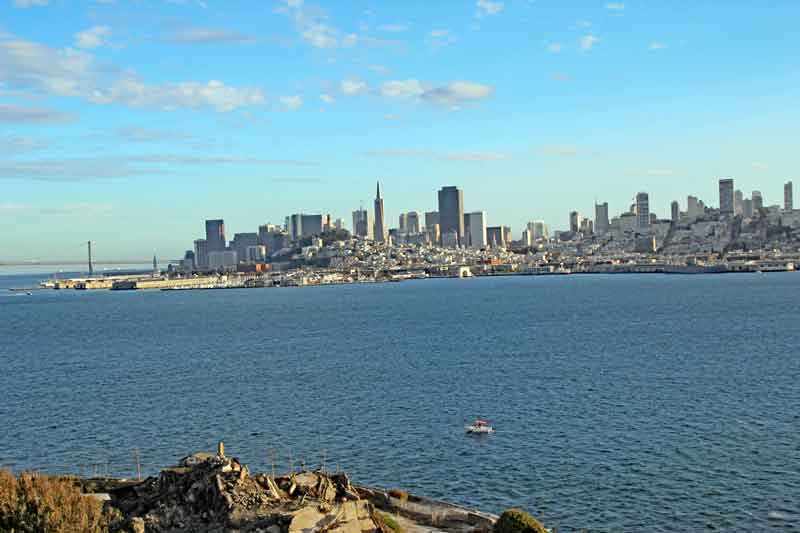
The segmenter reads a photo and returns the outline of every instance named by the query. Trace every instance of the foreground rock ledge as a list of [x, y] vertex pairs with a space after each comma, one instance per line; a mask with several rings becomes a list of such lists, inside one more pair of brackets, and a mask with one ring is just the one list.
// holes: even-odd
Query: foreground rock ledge
[[461, 532], [489, 532], [498, 517], [442, 502], [409, 496], [401, 491], [386, 491], [353, 485], [344, 473], [333, 474], [320, 471], [306, 471], [274, 477], [266, 474], [250, 474], [247, 467], [235, 459], [219, 455], [199, 453], [183, 459], [178, 466], [165, 469], [159, 475], [139, 482], [111, 481], [84, 486], [87, 492], [108, 493], [107, 504], [119, 511], [119, 518], [113, 525], [110, 531], [138, 533], [191, 532], [207, 533], [220, 532], [309, 533], [313, 532], [352, 533], [379, 531], [386, 533], [420, 533], [424, 531]]

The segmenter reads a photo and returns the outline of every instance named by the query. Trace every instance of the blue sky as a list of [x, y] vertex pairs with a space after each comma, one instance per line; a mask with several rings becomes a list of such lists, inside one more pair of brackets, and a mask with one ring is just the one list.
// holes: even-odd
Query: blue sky
[[462, 186], [467, 210], [486, 210], [489, 224], [509, 224], [517, 237], [527, 220], [544, 219], [555, 229], [566, 227], [571, 209], [593, 217], [593, 200], [608, 201], [612, 215], [625, 210], [640, 189], [650, 192], [651, 209], [666, 218], [670, 202], [694, 194], [716, 206], [717, 178], [730, 176], [745, 194], [761, 189], [768, 204], [780, 203], [783, 182], [797, 177], [800, 57], [796, 36], [800, 1], [563, 2], [542, 0], [349, 1], [47, 0], [5, 0], [0, 11], [0, 260], [83, 258], [82, 242], [93, 239], [99, 257], [112, 258], [177, 257], [204, 233], [203, 219], [224, 217], [230, 237], [294, 212], [329, 213], [350, 223], [353, 208], [371, 205], [376, 179], [382, 183], [390, 226], [402, 211], [436, 209], [436, 190], [443, 185]]

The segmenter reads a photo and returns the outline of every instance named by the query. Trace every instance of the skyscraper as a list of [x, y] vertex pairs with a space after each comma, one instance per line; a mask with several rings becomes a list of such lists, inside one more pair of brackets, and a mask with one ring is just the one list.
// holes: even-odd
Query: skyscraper
[[493, 248], [505, 248], [506, 243], [505, 242], [503, 227], [501, 226], [497, 226], [495, 227], [487, 227], [487, 244]]
[[198, 270], [204, 270], [208, 268], [208, 250], [207, 243], [206, 239], [198, 239], [194, 241], [195, 265]]
[[673, 201], [671, 204], [671, 221], [676, 224], [679, 220], [680, 216], [680, 210], [678, 201]]
[[224, 251], [226, 247], [226, 243], [224, 221], [220, 219], [205, 220], [207, 252]]
[[362, 238], [372, 240], [373, 238], [373, 226], [370, 214], [366, 209], [360, 209], [352, 212], [353, 221], [353, 235]]
[[763, 199], [762, 195], [760, 191], [754, 190], [751, 195], [753, 206], [754, 215], [761, 209], [763, 208]]
[[734, 214], [734, 183], [733, 179], [728, 178], [719, 180], [719, 202], [720, 214], [724, 216], [730, 216]]
[[376, 197], [374, 201], [374, 240], [377, 242], [385, 242], [387, 235], [385, 224], [384, 211], [384, 202], [382, 196], [381, 198], [380, 185], [378, 181], [376, 189]]
[[743, 194], [741, 190], [735, 190], [734, 195], [734, 215], [743, 215]]
[[598, 235], [602, 235], [608, 232], [609, 226], [608, 208], [608, 204], [609, 203], [605, 202], [601, 204], [595, 204], [595, 218], [594, 229]]
[[408, 232], [407, 227], [407, 214], [402, 212], [399, 216], [399, 222], [398, 227], [399, 233], [403, 234]]
[[417, 234], [421, 233], [421, 229], [422, 227], [419, 213], [415, 211], [411, 211], [406, 214], [406, 229], [409, 234]]
[[303, 237], [307, 237], [321, 234], [324, 228], [323, 215], [311, 215], [301, 214], [301, 230], [300, 235]]
[[442, 236], [452, 233], [456, 234], [458, 243], [461, 244], [464, 240], [464, 211], [463, 192], [455, 186], [446, 186], [438, 191], [438, 199], [440, 232]]
[[[471, 212], [464, 215], [465, 222], [466, 244], [474, 249], [483, 249], [487, 247], [486, 215], [485, 211]], [[467, 230], [467, 225], [470, 230]]]
[[532, 238], [534, 241], [541, 240], [545, 240], [549, 239], [549, 229], [545, 222], [541, 220], [530, 222], [529, 221], [528, 226], [529, 231], [532, 231]]
[[689, 195], [687, 198], [687, 214], [690, 219], [695, 219], [702, 214], [699, 204], [698, 198], [694, 196]]
[[645, 192], [639, 192], [636, 196], [636, 205], [637, 229], [641, 232], [645, 232], [649, 231], [650, 223], [649, 200], [649, 195]]
[[793, 210], [793, 186], [791, 180], [784, 185], [784, 210], [788, 212]]
[[744, 199], [743, 204], [743, 216], [746, 218], [752, 218], [753, 216], [753, 203], [752, 199]]
[[581, 215], [576, 211], [572, 211], [569, 216], [570, 224], [570, 231], [573, 233], [577, 233], [579, 232], [582, 219]]
[[303, 234], [303, 214], [292, 214], [286, 218], [286, 222], [287, 230], [290, 240], [293, 241], [297, 240], [301, 238]]

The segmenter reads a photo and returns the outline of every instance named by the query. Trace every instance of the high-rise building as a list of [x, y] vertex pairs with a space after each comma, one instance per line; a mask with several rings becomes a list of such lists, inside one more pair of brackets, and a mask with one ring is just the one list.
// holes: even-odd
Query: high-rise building
[[534, 241], [543, 240], [549, 240], [549, 229], [544, 221], [539, 220], [537, 221], [529, 222], [527, 227], [529, 231], [532, 231], [532, 238]]
[[585, 236], [591, 236], [594, 232], [594, 225], [592, 220], [587, 218], [582, 218], [580, 226], [580, 232]]
[[404, 234], [408, 232], [407, 227], [407, 214], [402, 212], [399, 216], [399, 222], [398, 227], [399, 233]]
[[573, 233], [578, 233], [580, 229], [581, 222], [583, 218], [577, 211], [572, 211], [569, 216], [570, 224], [570, 231]]
[[370, 240], [373, 240], [373, 226], [370, 214], [366, 209], [360, 209], [352, 212], [353, 221], [353, 235], [359, 237]]
[[206, 239], [198, 239], [194, 241], [195, 267], [199, 270], [204, 270], [208, 268], [208, 248]]
[[237, 253], [237, 258], [241, 261], [246, 261], [248, 258], [247, 248], [260, 245], [259, 233], [236, 233], [230, 244], [230, 248]]
[[425, 227], [427, 228], [431, 227], [440, 223], [439, 212], [437, 211], [430, 212], [425, 212]]
[[464, 208], [463, 193], [458, 187], [452, 186], [444, 186], [438, 192], [438, 206], [440, 231], [443, 236], [450, 233], [455, 233], [460, 244], [464, 239]]
[[679, 221], [680, 217], [680, 210], [678, 201], [673, 201], [671, 204], [671, 220], [673, 223], [677, 223]]
[[753, 208], [753, 203], [752, 199], [744, 199], [743, 204], [743, 216], [746, 218], [752, 218], [754, 209]]
[[286, 229], [288, 234], [291, 241], [295, 241], [301, 238], [303, 233], [302, 222], [303, 218], [303, 214], [292, 214], [286, 218]]
[[324, 229], [324, 219], [323, 215], [311, 215], [301, 214], [301, 230], [300, 235], [303, 237], [308, 237], [318, 235], [322, 233]]
[[720, 214], [723, 216], [730, 216], [734, 214], [734, 183], [733, 179], [728, 178], [719, 180], [719, 204]]
[[743, 194], [741, 190], [735, 190], [734, 195], [734, 215], [743, 215]]
[[505, 248], [506, 244], [505, 239], [504, 230], [502, 226], [497, 226], [493, 227], [486, 227], [487, 237], [487, 245], [493, 248]]
[[465, 244], [474, 249], [483, 249], [487, 247], [486, 220], [486, 211], [480, 211], [464, 214], [464, 230], [466, 234], [465, 239]]
[[791, 180], [784, 185], [784, 210], [788, 212], [793, 211], [793, 185]]
[[226, 247], [225, 228], [223, 219], [205, 220], [206, 238], [208, 252], [219, 251], [224, 251]]
[[344, 229], [345, 224], [344, 219], [340, 218], [338, 218], [334, 220], [333, 225], [333, 229], [340, 230]]
[[753, 206], [754, 215], [761, 209], [763, 208], [763, 197], [760, 191], [754, 190], [751, 195]]
[[697, 197], [689, 195], [687, 198], [687, 216], [693, 220], [697, 218], [702, 214], [702, 210], [700, 207], [699, 201]]
[[601, 204], [595, 204], [595, 218], [594, 229], [598, 235], [603, 235], [608, 232], [609, 228], [608, 203], [605, 202]]
[[384, 201], [381, 195], [379, 181], [376, 188], [376, 197], [374, 201], [374, 227], [373, 231], [374, 235], [374, 240], [377, 242], [385, 242], [387, 237], [385, 222]]
[[421, 233], [422, 227], [419, 213], [415, 211], [411, 211], [406, 214], [406, 222], [407, 232], [410, 234], [417, 234]]
[[643, 233], [649, 231], [650, 226], [649, 195], [645, 192], [639, 192], [636, 196], [636, 207], [637, 227], [638, 231], [643, 232]]

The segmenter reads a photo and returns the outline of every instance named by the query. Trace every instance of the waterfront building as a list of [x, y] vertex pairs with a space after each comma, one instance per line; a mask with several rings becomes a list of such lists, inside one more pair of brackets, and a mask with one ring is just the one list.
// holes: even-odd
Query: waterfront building
[[752, 199], [744, 199], [743, 202], [743, 216], [746, 218], [752, 218], [753, 216], [753, 203]]
[[792, 181], [788, 181], [784, 186], [784, 211], [789, 212], [793, 211], [793, 186]]
[[637, 226], [637, 230], [641, 233], [645, 233], [649, 231], [651, 220], [650, 221], [649, 200], [649, 195], [645, 192], [639, 192], [636, 196], [636, 201], [635, 205]]
[[487, 246], [486, 221], [486, 211], [478, 211], [465, 214], [464, 217], [465, 244], [471, 248], [476, 249], [485, 249]]
[[760, 191], [754, 190], [751, 195], [753, 206], [753, 210], [755, 214], [764, 207], [763, 197]]
[[440, 231], [443, 237], [447, 234], [453, 232], [457, 235], [459, 245], [464, 239], [464, 208], [463, 193], [458, 187], [452, 186], [444, 186], [438, 192], [438, 206]]
[[505, 240], [504, 235], [503, 227], [499, 226], [492, 227], [487, 227], [486, 231], [487, 233], [487, 244], [492, 248], [505, 248], [506, 244]]
[[418, 234], [422, 232], [422, 226], [419, 212], [414, 211], [406, 213], [406, 222], [407, 232], [410, 234]]
[[353, 221], [353, 235], [359, 237], [370, 240], [373, 240], [373, 226], [370, 213], [365, 209], [360, 209], [352, 212]]
[[248, 247], [257, 246], [261, 244], [258, 233], [236, 233], [230, 244], [230, 249], [237, 253], [237, 257], [241, 260], [247, 260], [248, 255], [247, 251]]
[[741, 190], [736, 190], [734, 193], [734, 215], [743, 215], [743, 194]]
[[458, 235], [456, 231], [452, 231], [441, 234], [442, 247], [455, 248], [459, 246], [459, 240]]
[[601, 204], [595, 204], [595, 216], [594, 229], [598, 235], [603, 235], [607, 233], [609, 229], [608, 203], [605, 202]]
[[213, 271], [228, 271], [235, 270], [238, 264], [237, 252], [231, 250], [226, 250], [222, 251], [209, 251], [209, 269]]
[[576, 211], [571, 211], [569, 217], [570, 231], [573, 233], [577, 233], [579, 232], [582, 219], [582, 216]]
[[266, 258], [267, 254], [267, 250], [266, 246], [262, 245], [256, 245], [254, 246], [247, 246], [245, 250], [245, 254], [243, 261], [250, 263], [257, 263], [264, 262]]
[[380, 186], [378, 181], [376, 189], [376, 197], [374, 201], [374, 220], [373, 237], [376, 242], [386, 242], [387, 234], [385, 223], [384, 201], [381, 195]]
[[220, 251], [224, 251], [226, 247], [225, 229], [224, 222], [222, 219], [205, 220], [206, 238], [208, 252]]
[[679, 221], [680, 217], [680, 210], [678, 201], [673, 201], [671, 204], [671, 220], [673, 223], [677, 223]]
[[194, 241], [195, 267], [198, 270], [204, 270], [208, 268], [208, 248], [206, 239], [198, 239]]
[[734, 206], [734, 182], [732, 178], [719, 179], [719, 203], [720, 215], [725, 216], [731, 216], [735, 213]]

